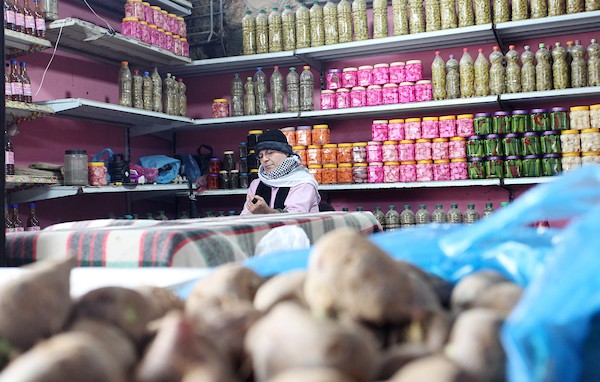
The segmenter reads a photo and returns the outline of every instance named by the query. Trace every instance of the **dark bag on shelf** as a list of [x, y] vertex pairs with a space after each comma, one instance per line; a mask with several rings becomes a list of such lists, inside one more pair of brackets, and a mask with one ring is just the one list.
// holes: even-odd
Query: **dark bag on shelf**
[[201, 175], [205, 175], [209, 173], [209, 162], [213, 155], [213, 149], [210, 145], [201, 144], [197, 149], [197, 154], [194, 158], [196, 159]]
[[130, 179], [129, 178], [130, 169], [129, 166], [129, 161], [126, 161], [123, 154], [114, 154], [110, 159], [108, 163], [108, 168], [107, 168], [111, 183], [118, 183], [116, 182], [125, 183], [129, 183]]

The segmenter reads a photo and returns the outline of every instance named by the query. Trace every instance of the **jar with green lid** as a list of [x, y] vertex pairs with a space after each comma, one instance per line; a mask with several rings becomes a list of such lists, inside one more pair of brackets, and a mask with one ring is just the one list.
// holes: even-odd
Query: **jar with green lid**
[[486, 175], [485, 166], [485, 158], [473, 158], [468, 161], [467, 165], [467, 169], [469, 177], [469, 179], [485, 179]]
[[415, 214], [415, 223], [418, 225], [423, 225], [431, 223], [431, 217], [430, 213], [426, 210], [426, 205], [422, 204], [418, 206], [420, 207], [419, 208]]
[[475, 158], [484, 158], [485, 156], [484, 140], [482, 136], [476, 135], [478, 136], [472, 136], [467, 139], [466, 146], [467, 157], [472, 159]]
[[325, 31], [323, 9], [319, 4], [319, 0], [314, 0], [311, 8], [310, 9], [310, 30], [311, 46], [316, 47], [325, 45]]
[[325, 45], [337, 44], [339, 41], [338, 22], [337, 7], [335, 3], [331, 0], [327, 0], [326, 4], [323, 6], [323, 10], [325, 39]]
[[541, 176], [541, 157], [538, 155], [525, 155], [522, 160], [522, 177], [537, 177]]
[[455, 224], [459, 224], [463, 222], [463, 217], [462, 213], [458, 208], [458, 204], [451, 204], [451, 208], [449, 210], [447, 214], [447, 219], [448, 223]]
[[494, 156], [486, 158], [485, 165], [486, 178], [490, 179], [491, 178], [503, 178], [504, 174], [503, 157], [499, 156]]
[[522, 149], [524, 155], [541, 155], [540, 134], [533, 132], [528, 132], [523, 135], [522, 140]]
[[530, 112], [531, 130], [535, 132], [541, 132], [550, 130], [550, 125], [547, 110], [545, 109], [532, 109]]
[[515, 134], [511, 133], [512, 134], [507, 134], [502, 138], [503, 150], [504, 154], [508, 156], [518, 156], [522, 155], [522, 143], [519, 134]]
[[283, 40], [283, 49], [286, 51], [294, 50], [296, 47], [296, 25], [295, 14], [292, 10], [291, 5], [286, 5], [281, 15], [282, 22]]
[[503, 149], [502, 140], [499, 134], [490, 134], [485, 137], [484, 141], [484, 145], [485, 155], [488, 157], [503, 156]]
[[[541, 149], [543, 154], [561, 154], [560, 135], [560, 131], [547, 131], [542, 133], [541, 140]], [[600, 140], [598, 142], [600, 145]], [[599, 139], [600, 137], [599, 133]]]
[[431, 215], [431, 218], [432, 222], [437, 223], [445, 223], [449, 220], [448, 219], [447, 213], [443, 210], [443, 208], [442, 204], [436, 204], [435, 208]]
[[256, 53], [260, 54], [269, 52], [269, 32], [268, 17], [266, 11], [263, 9], [261, 9], [255, 20], [256, 30]]
[[504, 178], [521, 178], [522, 167], [521, 158], [518, 156], [506, 156], [504, 162]]
[[512, 126], [512, 122], [511, 113], [506, 111], [499, 111], [494, 113], [493, 118], [492, 125], [492, 129], [491, 133], [496, 134], [502, 134], [509, 133], [513, 132]]
[[403, 205], [403, 210], [400, 214], [399, 219], [400, 226], [403, 228], [408, 228], [415, 225], [416, 221], [415, 220], [415, 213], [410, 209], [410, 205]]
[[463, 220], [465, 224], [472, 224], [480, 220], [480, 215], [475, 209], [475, 205], [473, 204], [468, 204], [468, 209], [464, 212], [463, 216]]
[[269, 14], [268, 18], [269, 34], [269, 53], [280, 52], [283, 50], [283, 37], [282, 18], [278, 8], [274, 7]]
[[550, 126], [549, 127], [551, 131], [558, 130], [569, 130], [569, 119], [568, 114], [566, 108], [562, 107], [553, 107], [550, 112], [549, 117]]
[[310, 33], [310, 12], [304, 2], [300, 2], [296, 11], [295, 18], [296, 26], [296, 49], [307, 48], [311, 46]]
[[528, 132], [533, 130], [530, 127], [529, 112], [525, 110], [513, 110], [511, 118], [511, 129], [510, 129], [512, 133], [523, 133]]
[[553, 176], [557, 175], [562, 172], [561, 161], [559, 154], [548, 154], [543, 156], [541, 161], [542, 165], [542, 176]]
[[581, 160], [581, 156], [577, 153], [563, 153], [562, 156], [561, 161], [562, 171], [565, 172], [570, 171], [572, 170], [580, 167], [582, 163]]
[[492, 133], [492, 121], [490, 113], [478, 113], [474, 115], [474, 128], [475, 134], [480, 135], [486, 135]]

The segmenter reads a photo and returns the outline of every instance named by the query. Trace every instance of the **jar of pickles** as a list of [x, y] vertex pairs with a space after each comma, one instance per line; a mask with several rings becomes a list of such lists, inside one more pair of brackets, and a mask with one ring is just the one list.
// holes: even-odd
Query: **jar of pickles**
[[600, 104], [595, 104], [597, 105], [591, 105], [590, 108], [590, 122], [591, 128], [600, 128]]
[[354, 67], [347, 67], [349, 68], [344, 68], [342, 72], [342, 87], [349, 89], [351, 89], [358, 86], [358, 79], [357, 72], [358, 74], [358, 69]]
[[324, 164], [322, 169], [321, 178], [321, 184], [336, 184], [337, 182], [337, 165], [335, 164]]
[[322, 165], [308, 165], [308, 172], [313, 175], [318, 184], [322, 184], [322, 172], [323, 170]]
[[513, 155], [505, 157], [504, 163], [504, 178], [521, 178], [521, 167], [522, 165], [520, 156], [511, 156]]
[[367, 162], [371, 163], [372, 162], [383, 162], [382, 155], [382, 142], [373, 141], [369, 141], [367, 144], [366, 148], [367, 156]]
[[553, 176], [557, 175], [562, 172], [561, 161], [559, 154], [546, 154], [541, 158], [542, 174], [544, 176]]
[[492, 121], [490, 113], [478, 113], [474, 115], [474, 131], [476, 135], [486, 135], [492, 133]]
[[365, 87], [358, 86], [360, 87], [355, 87], [351, 89], [350, 96], [350, 103], [351, 107], [361, 107], [366, 106], [367, 102], [367, 98], [366, 91]]
[[350, 163], [340, 163], [337, 167], [337, 183], [340, 184], [349, 184], [353, 183], [352, 164]]
[[446, 116], [439, 116], [439, 133], [441, 138], [451, 138], [456, 136], [456, 117], [452, 115]]
[[404, 82], [399, 85], [398, 91], [399, 95], [399, 103], [407, 103], [414, 102], [415, 100], [415, 86], [413, 82]]
[[434, 139], [439, 137], [439, 122], [438, 117], [423, 117], [421, 124], [421, 137], [428, 139]]
[[503, 145], [502, 140], [499, 134], [490, 134], [485, 136], [484, 143], [484, 149], [486, 157], [493, 157], [500, 156], [504, 155], [503, 149]]
[[522, 177], [537, 177], [541, 176], [541, 157], [538, 155], [525, 155], [522, 160]]
[[570, 129], [572, 130], [565, 130], [561, 131], [560, 142], [561, 140], [561, 151], [564, 153], [576, 153], [578, 154], [581, 150], [580, 139], [580, 135], [578, 130]]
[[522, 144], [520, 136], [517, 134], [506, 134], [502, 139], [502, 144], [504, 155], [511, 156], [518, 156], [522, 155]]
[[372, 123], [371, 127], [372, 139], [374, 141], [384, 142], [384, 141], [388, 140], [388, 121], [386, 120], [374, 120]]
[[438, 181], [446, 181], [451, 180], [450, 164], [450, 160], [444, 159], [442, 160], [434, 160], [433, 169], [433, 180]]
[[372, 74], [373, 66], [369, 65], [364, 65], [366, 66], [360, 66], [358, 69], [357, 74], [358, 86], [363, 87], [367, 87], [373, 84]]
[[[540, 144], [541, 144], [541, 149], [543, 154], [561, 154], [560, 135], [560, 131], [547, 131], [542, 133]], [[599, 145], [598, 147], [600, 151], [600, 140], [598, 141]], [[599, 136], [600, 139], [600, 133]]]
[[404, 161], [400, 163], [400, 182], [416, 182], [417, 179], [416, 174], [416, 162], [414, 161]]
[[337, 149], [337, 163], [339, 164], [348, 163], [352, 163], [352, 144], [348, 143], [339, 143]]
[[539, 155], [542, 153], [541, 149], [540, 138], [541, 136], [536, 133], [532, 132], [528, 132], [523, 135], [522, 140], [522, 151], [525, 156], [530, 155]]
[[336, 94], [333, 90], [322, 90], [320, 96], [320, 100], [321, 110], [329, 110], [336, 109], [337, 107], [336, 103], [337, 99]]
[[448, 155], [450, 160], [457, 159], [462, 159], [467, 157], [466, 151], [467, 143], [467, 139], [463, 137], [453, 137], [449, 139], [448, 148]]
[[503, 157], [499, 156], [494, 156], [490, 157], [487, 157], [485, 163], [486, 178], [503, 178], [504, 172]]
[[581, 152], [600, 152], [600, 129], [594, 128], [587, 129], [581, 130], [580, 135]]
[[324, 124], [314, 125], [312, 129], [312, 144], [317, 145], [324, 145], [330, 143], [330, 131], [328, 125]]
[[337, 162], [337, 144], [325, 144], [322, 146], [321, 153], [322, 163], [325, 164], [336, 164]]
[[432, 143], [430, 139], [417, 139], [415, 145], [415, 160], [418, 162], [424, 160], [432, 160], [432, 153], [431, 146], [432, 148]]
[[296, 130], [296, 141], [299, 146], [307, 146], [312, 144], [312, 127], [310, 126], [298, 126]]
[[467, 165], [467, 159], [463, 158], [450, 159], [450, 180], [465, 180], [469, 178], [468, 174]]
[[399, 103], [399, 100], [398, 85], [394, 84], [387, 84], [383, 85], [382, 93], [383, 99], [383, 104], [387, 105], [388, 104], [395, 104]]
[[390, 83], [399, 84], [406, 81], [406, 79], [405, 62], [392, 62], [390, 65], [389, 69]]
[[441, 160], [445, 160], [449, 159], [449, 142], [447, 138], [437, 138], [433, 139], [431, 147], [432, 149], [432, 158], [434, 161]]
[[569, 117], [566, 108], [562, 107], [553, 107], [550, 112], [550, 130], [565, 130], [569, 129]]
[[352, 169], [353, 183], [359, 184], [364, 183], [368, 183], [367, 163], [355, 163]]
[[400, 181], [400, 163], [396, 161], [390, 161], [388, 162], [384, 162], [384, 167], [383, 165], [384, 173], [384, 182], [387, 183], [395, 183]]
[[528, 111], [524, 110], [514, 110], [512, 113], [511, 133], [517, 133], [521, 134], [527, 132], [533, 131], [530, 123]]
[[562, 156], [561, 161], [562, 171], [564, 172], [572, 170], [577, 168], [581, 166], [582, 162], [581, 157], [579, 153], [563, 153]]
[[415, 102], [421, 102], [432, 101], [433, 97], [432, 85], [431, 80], [418, 80], [415, 85]]
[[336, 92], [336, 107], [339, 109], [348, 108], [351, 106], [350, 95], [350, 90], [343, 88], [342, 89], [338, 89]]
[[377, 64], [373, 66], [372, 75], [372, 84], [377, 85], [382, 85], [386, 84], [390, 82], [389, 74], [389, 65], [386, 63], [380, 63], [382, 64]]
[[207, 189], [210, 190], [215, 190], [219, 189], [219, 174], [209, 174], [207, 178]]
[[467, 167], [469, 179], [485, 179], [486, 175], [485, 166], [485, 158], [470, 158], [467, 163]]
[[353, 162], [356, 163], [366, 163], [367, 161], [367, 143], [365, 142], [357, 142], [352, 144], [352, 152]]
[[546, 109], [532, 109], [530, 112], [531, 129], [535, 132], [541, 132], [549, 130], [550, 122], [549, 124], [548, 114]]
[[494, 113], [492, 124], [492, 134], [504, 134], [513, 132], [511, 125], [511, 113], [504, 111], [499, 111]]
[[389, 120], [388, 125], [388, 136], [389, 140], [391, 140], [400, 141], [405, 139], [404, 126], [404, 119], [392, 119], [394, 120]]
[[399, 149], [399, 158], [400, 162], [413, 161], [415, 160], [415, 141], [413, 140], [403, 140], [399, 142], [398, 151]]
[[469, 137], [474, 135], [474, 127], [473, 114], [464, 114], [457, 116], [457, 135], [463, 137]]
[[406, 62], [405, 69], [405, 77], [407, 82], [414, 82], [419, 81], [423, 79], [423, 69], [421, 60], [410, 60]]
[[421, 160], [417, 161], [416, 168], [416, 181], [419, 182], [433, 181], [433, 160]]
[[295, 146], [297, 145], [296, 136], [296, 131], [295, 127], [286, 127], [280, 129], [286, 138], [289, 145], [291, 146]]
[[323, 164], [322, 159], [322, 155], [321, 146], [319, 145], [309, 145], [306, 152], [307, 152], [307, 161], [308, 165], [319, 165]]
[[326, 86], [328, 90], [336, 90], [342, 87], [342, 81], [341, 83], [342, 74], [342, 70], [340, 69], [331, 69], [327, 71], [326, 80]]
[[209, 173], [212, 174], [219, 174], [219, 173], [221, 170], [221, 160], [218, 158], [210, 158], [209, 163]]
[[384, 174], [383, 163], [381, 162], [370, 162], [367, 168], [368, 179], [368, 183], [383, 183], [384, 179]]
[[582, 130], [586, 129], [591, 128], [590, 117], [590, 111], [589, 106], [578, 106], [570, 108], [570, 129]]
[[293, 152], [295, 152], [299, 156], [302, 161], [302, 165], [306, 166], [307, 164], [307, 157], [306, 146], [293, 146], [292, 148]]
[[466, 151], [467, 157], [471, 159], [478, 158], [485, 158], [485, 146], [483, 136], [472, 136], [467, 139], [466, 144]]
[[398, 162], [399, 160], [398, 147], [398, 142], [396, 141], [385, 141], [382, 146], [382, 160], [384, 163], [387, 162]]
[[414, 140], [422, 138], [421, 133], [421, 122], [420, 118], [409, 118], [405, 120], [405, 139], [409, 140]]
[[215, 99], [213, 100], [212, 109], [212, 117], [215, 118], [224, 118], [229, 117], [229, 105], [227, 99]]
[[383, 94], [382, 87], [378, 85], [372, 85], [367, 87], [366, 94], [366, 106], [377, 106], [383, 104]]

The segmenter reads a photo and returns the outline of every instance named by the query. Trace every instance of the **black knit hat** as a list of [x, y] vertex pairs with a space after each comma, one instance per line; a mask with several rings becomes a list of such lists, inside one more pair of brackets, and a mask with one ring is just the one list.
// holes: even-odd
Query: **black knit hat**
[[263, 150], [274, 150], [282, 152], [289, 155], [293, 153], [292, 147], [289, 145], [285, 136], [279, 129], [275, 129], [273, 130], [268, 130], [262, 134], [258, 138], [258, 142], [255, 148], [255, 152], [258, 153]]

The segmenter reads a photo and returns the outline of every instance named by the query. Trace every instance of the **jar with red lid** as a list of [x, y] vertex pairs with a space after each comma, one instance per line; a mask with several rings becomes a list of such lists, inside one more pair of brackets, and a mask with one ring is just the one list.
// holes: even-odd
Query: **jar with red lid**
[[453, 137], [449, 139], [448, 147], [449, 159], [461, 159], [466, 158], [466, 151], [467, 139], [463, 137]]
[[212, 174], [219, 174], [221, 170], [221, 163], [222, 163], [221, 159], [217, 158], [210, 158], [209, 163], [209, 173]]
[[468, 179], [468, 175], [467, 162], [466, 158], [459, 158], [455, 159], [450, 159], [450, 180], [464, 180]]
[[326, 80], [326, 88], [329, 90], [336, 90], [342, 87], [341, 80], [342, 70], [340, 69], [331, 69], [327, 71]]
[[457, 136], [464, 137], [474, 136], [474, 125], [473, 114], [464, 114], [457, 116]]
[[322, 163], [322, 155], [321, 146], [319, 145], [309, 145], [306, 151], [307, 155], [307, 164], [310, 165], [321, 165]]
[[416, 182], [417, 178], [416, 177], [416, 162], [414, 161], [403, 161], [400, 165], [400, 182]]
[[220, 98], [222, 99], [215, 99], [213, 100], [212, 109], [212, 117], [215, 118], [224, 118], [229, 117], [229, 105], [227, 99]]
[[406, 62], [392, 62], [389, 67], [390, 83], [399, 84], [403, 82], [406, 82], [405, 63]]
[[384, 178], [384, 174], [383, 163], [381, 162], [371, 162], [368, 166], [368, 183], [383, 183]]
[[154, 24], [154, 14], [149, 2], [142, 2], [143, 9], [144, 19], [148, 24]]
[[344, 88], [351, 89], [358, 86], [358, 69], [354, 67], [347, 67], [349, 68], [344, 68], [342, 72], [342, 87]]
[[323, 164], [336, 164], [337, 162], [337, 144], [324, 144], [322, 147], [321, 151], [322, 161]]
[[308, 172], [313, 175], [318, 184], [322, 184], [322, 165], [308, 165]]
[[333, 90], [322, 90], [320, 95], [320, 99], [321, 109], [323, 110], [327, 110], [336, 109], [336, 103], [337, 99], [336, 94]]
[[88, 162], [88, 181], [89, 185], [94, 186], [107, 186], [107, 169], [104, 164], [104, 162]]
[[386, 120], [374, 120], [371, 125], [372, 141], [377, 141], [382, 142], [388, 140], [388, 121]]
[[406, 82], [414, 82], [418, 81], [423, 80], [423, 69], [422, 65], [421, 60], [410, 60], [406, 62]]
[[293, 152], [295, 152], [300, 157], [302, 161], [302, 165], [306, 166], [307, 164], [307, 153], [306, 146], [293, 146], [292, 148]]
[[125, 36], [141, 40], [141, 31], [139, 21], [136, 17], [126, 17], [122, 19], [121, 28], [121, 33]]
[[352, 155], [352, 144], [348, 143], [339, 143], [337, 149], [337, 163], [339, 164], [348, 163], [352, 163], [353, 160]]
[[177, 20], [179, 24], [179, 34], [182, 38], [186, 38], [187, 36], [187, 27], [184, 18], [178, 15]]
[[215, 190], [219, 189], [219, 179], [220, 175], [218, 174], [209, 174], [207, 178], [207, 189], [210, 190]]
[[340, 163], [337, 167], [337, 183], [340, 184], [349, 184], [353, 183], [352, 164], [348, 163]]
[[335, 164], [324, 164], [322, 170], [321, 176], [322, 180], [321, 179], [321, 184], [336, 184], [337, 182], [337, 165]]
[[382, 142], [373, 141], [369, 141], [367, 144], [366, 148], [367, 158], [367, 162], [371, 163], [372, 162], [382, 162]]
[[423, 117], [421, 124], [421, 137], [428, 139], [434, 139], [439, 137], [439, 122], [438, 117]]
[[280, 129], [280, 130], [284, 135], [286, 137], [287, 141], [290, 146], [297, 146], [296, 133], [296, 128], [294, 127], [285, 127]]
[[149, 26], [147, 22], [143, 21], [139, 23], [140, 25], [140, 30], [141, 40], [142, 42], [151, 43], [151, 31]]
[[399, 103], [407, 103], [414, 102], [415, 100], [415, 87], [414, 83], [410, 82], [404, 82], [399, 85], [398, 91], [399, 95]]
[[432, 140], [432, 158], [434, 161], [439, 160], [444, 160], [449, 159], [449, 140], [446, 138], [437, 138]]
[[336, 92], [336, 105], [338, 109], [348, 108], [351, 106], [350, 101], [350, 90], [345, 88], [341, 88], [343, 89], [338, 89]]
[[392, 119], [394, 120], [389, 120], [388, 125], [388, 136], [389, 140], [391, 140], [400, 141], [405, 139], [404, 124], [404, 119]]
[[422, 138], [421, 133], [421, 122], [420, 118], [409, 118], [405, 120], [405, 139], [414, 139], [412, 140], [420, 139]]
[[310, 126], [298, 126], [296, 130], [296, 139], [297, 145], [302, 146], [307, 146], [312, 144], [312, 127]]
[[366, 89], [363, 87], [353, 87], [350, 93], [350, 101], [351, 107], [361, 107], [366, 106], [367, 102], [367, 98]]
[[353, 166], [352, 171], [353, 179], [353, 183], [359, 184], [364, 183], [368, 183], [367, 163], [355, 163]]
[[397, 141], [385, 141], [382, 146], [382, 159], [384, 163], [387, 162], [399, 162], [398, 143]]
[[381, 63], [373, 66], [372, 75], [372, 83], [375, 85], [382, 85], [386, 84], [390, 82], [389, 77], [389, 64], [385, 63]]
[[383, 102], [383, 94], [381, 86], [377, 85], [372, 85], [367, 88], [366, 94], [367, 106], [377, 106], [382, 104]]
[[372, 75], [373, 66], [369, 65], [364, 65], [366, 66], [361, 66], [359, 67], [357, 72], [358, 86], [365, 87], [367, 87], [373, 84]]
[[398, 85], [394, 84], [386, 84], [384, 85], [383, 86], [382, 92], [383, 98], [383, 104], [395, 104], [399, 103]]
[[127, 0], [124, 7], [125, 17], [126, 18], [132, 17], [141, 20], [139, 19], [144, 20], [144, 8], [142, 2], [142, 0]]
[[422, 160], [417, 162], [416, 167], [416, 181], [420, 182], [433, 181], [433, 160]]
[[416, 82], [415, 87], [415, 102], [421, 102], [430, 101], [433, 99], [432, 90], [432, 85], [430, 80], [421, 80]]
[[330, 132], [329, 128], [327, 124], [320, 124], [318, 125], [314, 125], [312, 129], [312, 144], [317, 145], [322, 145], [330, 143]]
[[432, 160], [432, 143], [430, 139], [417, 139], [415, 145], [415, 160], [417, 161], [428, 160]]
[[413, 161], [415, 160], [415, 141], [413, 140], [403, 140], [399, 142], [399, 158], [400, 162]]
[[365, 142], [357, 142], [352, 144], [352, 151], [353, 163], [366, 163], [367, 161], [367, 143]]
[[400, 181], [400, 163], [396, 161], [387, 161], [389, 162], [384, 162], [384, 167], [383, 165], [384, 173], [384, 183], [395, 183]]
[[439, 132], [440, 138], [451, 138], [456, 136], [456, 117], [452, 115], [446, 116], [439, 116]]
[[450, 161], [446, 159], [442, 160], [435, 160], [433, 166], [433, 180], [438, 181], [446, 181], [451, 180]]

